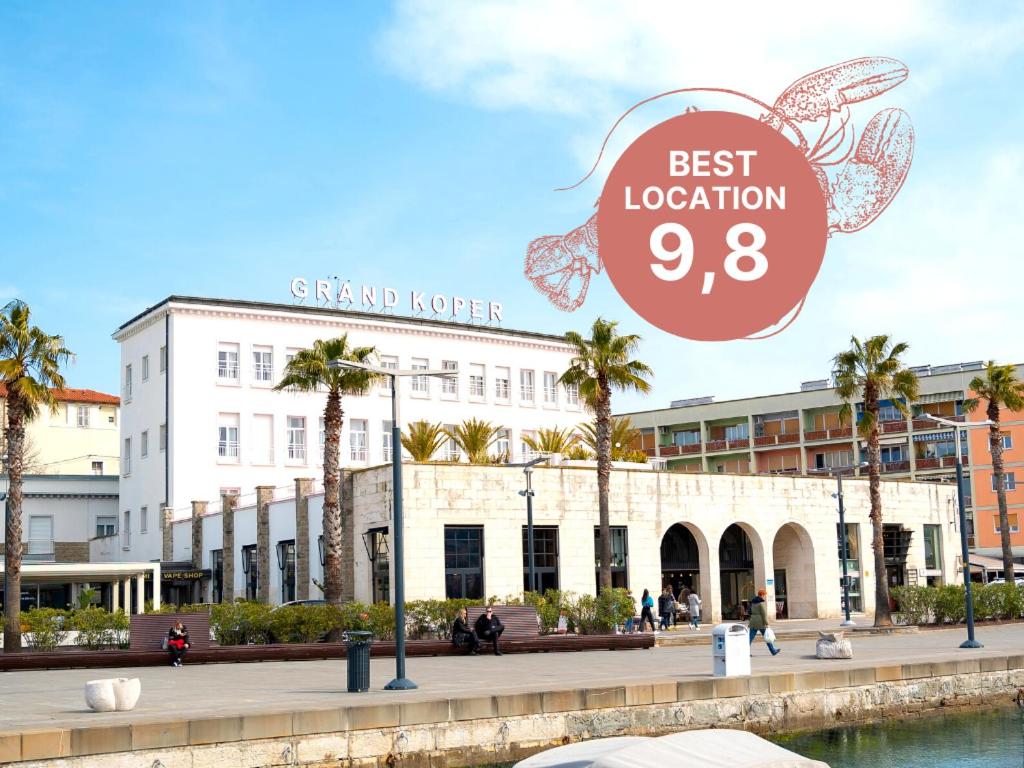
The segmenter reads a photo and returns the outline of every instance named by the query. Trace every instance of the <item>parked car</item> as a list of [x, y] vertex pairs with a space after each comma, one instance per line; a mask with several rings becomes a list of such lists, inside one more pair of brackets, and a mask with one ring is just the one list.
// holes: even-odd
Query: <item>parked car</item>
[[[1006, 582], [1004, 578], [997, 578], [987, 582], [990, 584], [1005, 584]], [[1024, 577], [1015, 577], [1015, 584], [1018, 586], [1024, 586]]]

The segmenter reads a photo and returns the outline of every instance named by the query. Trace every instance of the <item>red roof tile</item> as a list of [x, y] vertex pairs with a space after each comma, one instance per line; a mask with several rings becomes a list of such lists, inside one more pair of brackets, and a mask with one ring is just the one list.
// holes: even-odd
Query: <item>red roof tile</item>
[[[78, 389], [70, 388], [61, 390], [51, 389], [57, 401], [61, 402], [82, 403], [87, 403], [105, 405], [120, 405], [120, 397], [99, 392], [89, 389]], [[0, 398], [5, 398], [7, 394], [6, 386], [0, 381]]]

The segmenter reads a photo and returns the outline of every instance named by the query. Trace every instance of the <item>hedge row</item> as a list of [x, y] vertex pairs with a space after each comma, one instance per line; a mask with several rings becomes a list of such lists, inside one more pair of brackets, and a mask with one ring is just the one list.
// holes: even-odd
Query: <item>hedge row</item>
[[[960, 584], [935, 587], [906, 586], [894, 588], [892, 592], [897, 604], [896, 621], [907, 624], [955, 624], [965, 621], [966, 615], [965, 586]], [[1002, 584], [972, 584], [972, 593], [975, 618], [979, 620], [1017, 619], [1024, 616], [1024, 586], [1006, 583]]]
[[29, 647], [39, 650], [53, 650], [65, 642], [72, 632], [77, 632], [75, 642], [78, 646], [92, 650], [116, 647], [127, 648], [129, 640], [129, 617], [121, 610], [111, 613], [95, 606], [76, 610], [65, 610], [50, 608], [34, 608], [22, 614], [22, 631]]

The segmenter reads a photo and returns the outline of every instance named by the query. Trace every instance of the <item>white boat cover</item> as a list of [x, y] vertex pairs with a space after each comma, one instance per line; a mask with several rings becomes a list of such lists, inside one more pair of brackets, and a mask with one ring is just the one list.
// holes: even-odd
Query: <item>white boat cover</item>
[[517, 763], [515, 768], [670, 768], [675, 765], [690, 768], [828, 768], [827, 764], [806, 758], [772, 743], [750, 732], [728, 729], [710, 729], [681, 732], [660, 737], [615, 737], [575, 743], [545, 751]]

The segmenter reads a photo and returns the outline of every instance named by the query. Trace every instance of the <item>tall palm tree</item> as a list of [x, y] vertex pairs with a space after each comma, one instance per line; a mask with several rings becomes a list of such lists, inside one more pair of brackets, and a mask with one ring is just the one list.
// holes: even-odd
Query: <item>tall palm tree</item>
[[500, 436], [501, 428], [489, 422], [475, 418], [470, 418], [446, 432], [467, 456], [468, 461], [472, 464], [491, 464], [490, 448], [496, 443]]
[[1000, 430], [1001, 407], [1015, 412], [1024, 410], [1024, 384], [1016, 376], [1015, 365], [998, 365], [993, 361], [988, 361], [984, 376], [975, 376], [968, 386], [977, 396], [964, 401], [964, 409], [970, 413], [977, 409], [981, 400], [987, 401], [986, 414], [990, 421], [989, 444], [992, 459], [994, 483], [996, 488], [1000, 525], [1000, 533], [1005, 579], [1012, 584], [1015, 575], [1006, 497], [1002, 436]]
[[892, 626], [884, 552], [882, 506], [880, 490], [881, 455], [879, 443], [879, 417], [880, 401], [887, 399], [904, 414], [908, 413], [906, 404], [915, 401], [918, 395], [919, 385], [916, 375], [905, 367], [900, 358], [910, 346], [905, 343], [892, 344], [887, 335], [877, 335], [861, 342], [856, 336], [851, 337], [851, 348], [835, 356], [833, 374], [837, 393], [844, 401], [839, 418], [844, 424], [852, 415], [852, 402], [854, 398], [863, 398], [864, 408], [858, 424], [858, 433], [868, 444], [869, 483], [875, 576], [875, 626]]
[[539, 453], [553, 453], [564, 454], [576, 443], [577, 439], [572, 428], [561, 430], [554, 428], [540, 428], [535, 436], [524, 436], [523, 441], [533, 451]]
[[421, 420], [411, 423], [401, 437], [402, 445], [409, 453], [413, 461], [420, 462], [426, 462], [431, 460], [436, 452], [442, 448], [448, 437], [441, 423], [434, 424]]
[[327, 603], [340, 605], [342, 592], [341, 574], [342, 526], [340, 507], [340, 469], [339, 465], [340, 437], [344, 416], [342, 401], [343, 395], [355, 395], [363, 393], [377, 377], [371, 372], [354, 368], [332, 367], [330, 363], [337, 360], [368, 364], [376, 353], [373, 347], [351, 347], [346, 333], [336, 338], [314, 341], [312, 348], [299, 351], [287, 364], [282, 379], [274, 388], [278, 391], [290, 388], [304, 392], [327, 391], [327, 398], [324, 410], [325, 441], [323, 451], [324, 482], [323, 531], [325, 547], [324, 570], [324, 596]]
[[[631, 451], [633, 443], [640, 437], [640, 430], [634, 427], [629, 417], [613, 418], [612, 425], [610, 443], [612, 447], [611, 451], [613, 460], [621, 460], [623, 456]], [[582, 434], [582, 440], [596, 455], [597, 449], [597, 421], [581, 423], [579, 427]]]
[[60, 336], [48, 334], [31, 324], [30, 308], [24, 303], [16, 300], [7, 304], [0, 313], [0, 381], [6, 389], [7, 405], [7, 423], [4, 429], [7, 455], [6, 468], [8, 479], [7, 502], [9, 511], [5, 534], [5, 596], [4, 651], [8, 653], [21, 651], [20, 608], [22, 552], [22, 525], [23, 475], [25, 470], [26, 426], [43, 407], [55, 412], [57, 401], [51, 389], [65, 389], [65, 382], [59, 368], [73, 356]]
[[574, 349], [574, 356], [569, 367], [559, 379], [563, 384], [577, 387], [584, 403], [595, 415], [599, 515], [600, 561], [599, 582], [601, 589], [611, 588], [611, 545], [609, 515], [609, 488], [611, 464], [612, 432], [611, 399], [612, 390], [650, 392], [650, 384], [647, 378], [653, 373], [646, 364], [632, 358], [639, 346], [640, 337], [632, 334], [620, 335], [617, 330], [617, 322], [599, 318], [592, 325], [589, 339], [574, 331], [566, 332], [565, 339]]

